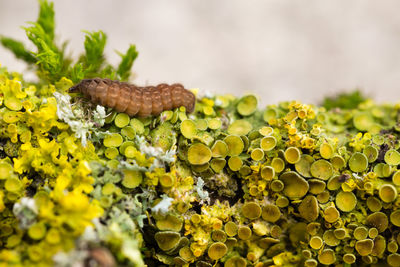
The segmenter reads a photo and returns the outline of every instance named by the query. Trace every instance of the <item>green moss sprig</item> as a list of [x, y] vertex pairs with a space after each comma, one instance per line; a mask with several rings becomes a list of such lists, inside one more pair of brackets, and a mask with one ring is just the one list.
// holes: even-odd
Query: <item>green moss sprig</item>
[[55, 21], [54, 4], [46, 1], [48, 0], [39, 0], [40, 8], [38, 18], [36, 22], [31, 22], [29, 27], [24, 27], [27, 37], [36, 46], [36, 51], [32, 52], [26, 49], [23, 43], [8, 37], [0, 37], [1, 44], [10, 50], [17, 58], [21, 59], [37, 71], [37, 75], [44, 81], [52, 83], [59, 81], [63, 77], [68, 77], [75, 83], [85, 78], [100, 77], [123, 80], [129, 79], [132, 66], [138, 54], [134, 45], [130, 46], [125, 54], [119, 53], [121, 57], [121, 62], [116, 68], [105, 62], [104, 49], [106, 43], [107, 37], [105, 33], [101, 31], [93, 32], [86, 32], [84, 45], [85, 53], [80, 56], [78, 61], [73, 64], [73, 60], [65, 55], [66, 43], [58, 45], [55, 40]]

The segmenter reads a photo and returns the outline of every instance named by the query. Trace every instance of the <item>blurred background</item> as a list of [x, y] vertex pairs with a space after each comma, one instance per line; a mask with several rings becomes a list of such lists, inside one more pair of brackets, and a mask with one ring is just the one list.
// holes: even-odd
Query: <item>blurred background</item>
[[[341, 0], [331, 1], [311, 0], [307, 1], [297, 0], [232, 0], [204, 1], [178, 0], [158, 1], [120, 0], [116, 1], [102, 0], [56, 0], [55, 4], [56, 20], [56, 31], [60, 43], [69, 39], [68, 51], [77, 58], [83, 50], [84, 31], [103, 30], [108, 36], [106, 53], [109, 60], [116, 65], [120, 58], [114, 50], [125, 52], [130, 43], [136, 44], [139, 55], [132, 68], [136, 75], [133, 82], [139, 85], [180, 82], [188, 88], [200, 88], [202, 92], [217, 93], [231, 93], [239, 96], [250, 92], [258, 95], [263, 105], [294, 99], [309, 103], [317, 103], [325, 96], [331, 96], [338, 92], [349, 91], [358, 88], [379, 102], [400, 100], [400, 11], [400, 1], [392, 0], [379, 1], [371, 0]], [[18, 39], [29, 43], [21, 26], [26, 26], [26, 21], [35, 21], [38, 13], [38, 2], [31, 0], [5, 1], [0, 0], [0, 34]], [[22, 72], [26, 66], [15, 58], [10, 52], [0, 46], [0, 63], [10, 69]]]

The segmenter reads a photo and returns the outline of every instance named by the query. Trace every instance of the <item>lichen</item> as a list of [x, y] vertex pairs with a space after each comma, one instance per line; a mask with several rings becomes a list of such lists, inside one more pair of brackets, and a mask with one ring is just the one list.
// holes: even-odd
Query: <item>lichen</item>
[[0, 69], [0, 266], [69, 266], [73, 265], [114, 266], [284, 266], [353, 265], [398, 266], [400, 238], [400, 169], [400, 104], [377, 104], [356, 94], [326, 101], [324, 107], [288, 101], [258, 109], [258, 98], [253, 95], [242, 96], [199, 94], [197, 89], [192, 90], [197, 96], [195, 111], [188, 115], [184, 107], [166, 111], [156, 117], [136, 118], [91, 104], [78, 95], [68, 95], [67, 89], [83, 78], [99, 77], [126, 80], [137, 53], [132, 45], [116, 69], [108, 64], [103, 54], [106, 38], [103, 32], [85, 33], [85, 52], [75, 64], [54, 41], [54, 17], [53, 4], [41, 0], [38, 20], [26, 29], [28, 37], [38, 49], [33, 53], [27, 51], [22, 43], [1, 36], [3, 44], [38, 71], [39, 84], [28, 82], [19, 74]]

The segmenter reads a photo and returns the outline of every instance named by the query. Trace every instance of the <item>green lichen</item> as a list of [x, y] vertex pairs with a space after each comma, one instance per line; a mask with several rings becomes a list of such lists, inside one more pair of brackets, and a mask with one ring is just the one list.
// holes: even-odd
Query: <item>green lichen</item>
[[1, 43], [37, 71], [39, 83], [29, 83], [16, 73], [9, 73], [6, 68], [0, 68], [0, 244], [0, 266], [65, 266], [91, 264], [102, 266], [313, 266], [335, 264], [339, 266], [398, 266], [400, 238], [400, 201], [399, 104], [378, 105], [355, 94], [327, 101], [324, 107], [303, 104], [297, 101], [285, 102], [259, 109], [257, 96], [249, 95], [239, 98], [227, 95], [197, 97], [195, 112], [187, 115], [184, 108], [165, 111], [158, 117], [136, 118], [91, 104], [76, 95], [68, 96], [67, 89], [82, 78], [101, 77], [126, 80], [137, 54], [134, 45], [130, 47], [117, 68], [110, 66], [103, 54], [107, 38], [103, 32], [86, 32], [84, 54], [75, 62], [64, 54], [64, 47], [55, 44], [53, 4], [41, 0], [39, 19], [24, 30], [37, 49], [32, 53], [20, 42], [1, 36]]

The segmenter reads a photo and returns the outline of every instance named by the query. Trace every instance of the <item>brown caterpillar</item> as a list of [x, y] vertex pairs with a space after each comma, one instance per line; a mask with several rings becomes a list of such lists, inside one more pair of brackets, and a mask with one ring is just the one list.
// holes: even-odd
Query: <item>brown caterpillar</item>
[[70, 93], [80, 92], [85, 96], [91, 99], [93, 103], [112, 108], [119, 112], [127, 113], [130, 116], [146, 117], [152, 115], [157, 115], [166, 110], [170, 110], [181, 106], [185, 107], [187, 112], [193, 112], [195, 105], [195, 95], [180, 84], [174, 84], [170, 85], [162, 83], [156, 86], [137, 87], [137, 86], [123, 82], [107, 79], [95, 78], [93, 79], [85, 79], [69, 89]]

